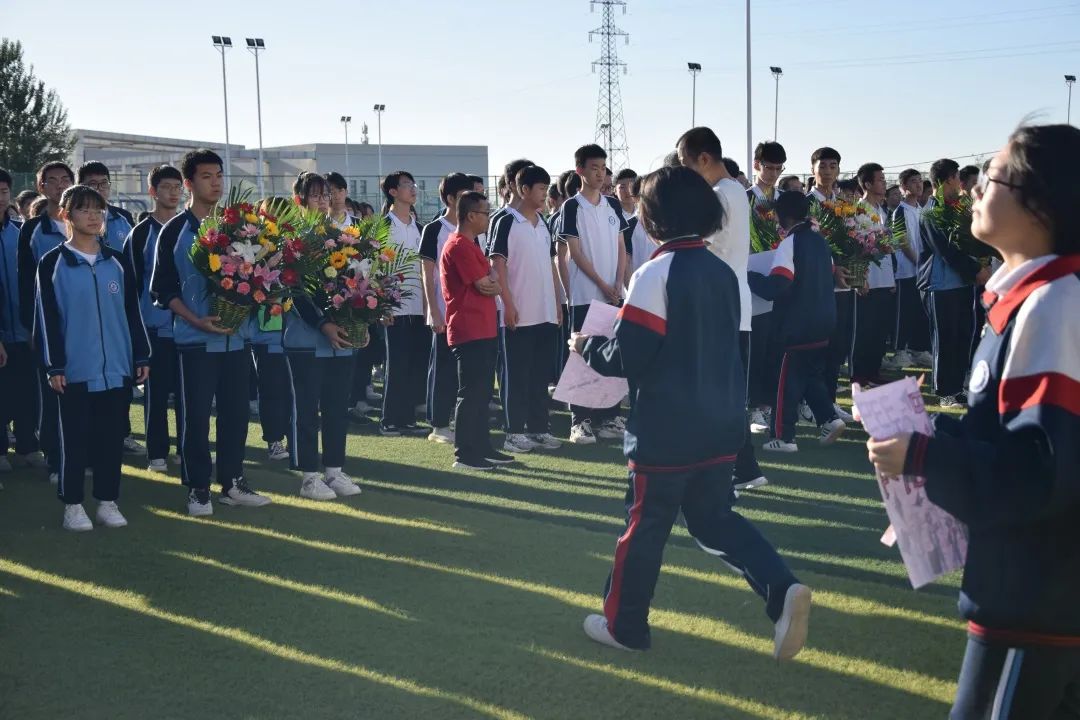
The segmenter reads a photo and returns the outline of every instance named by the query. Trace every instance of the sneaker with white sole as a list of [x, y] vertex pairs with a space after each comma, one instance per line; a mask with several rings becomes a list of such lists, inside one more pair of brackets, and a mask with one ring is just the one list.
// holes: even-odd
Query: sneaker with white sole
[[284, 441], [279, 440], [274, 442], [268, 443], [268, 458], [272, 461], [278, 461], [287, 459], [291, 456], [286, 446]]
[[760, 476], [758, 477], [746, 482], [736, 483], [734, 485], [735, 490], [739, 491], [750, 490], [768, 485], [768, 479], [764, 476]]
[[65, 504], [63, 519], [63, 529], [76, 532], [83, 532], [93, 530], [93, 525], [85, 510], [81, 504]]
[[510, 434], [506, 436], [503, 447], [503, 451], [507, 453], [529, 453], [538, 446], [524, 434]]
[[596, 438], [592, 430], [590, 421], [584, 421], [572, 426], [569, 438], [570, 444], [585, 445], [596, 444]]
[[775, 438], [768, 441], [762, 445], [763, 450], [774, 452], [789, 453], [794, 453], [798, 451], [797, 443], [793, 442], [786, 442], [779, 438]]
[[843, 434], [847, 427], [846, 423], [839, 418], [837, 418], [821, 426], [820, 443], [823, 445], [830, 445], [836, 442], [839, 437]]
[[332, 489], [328, 487], [319, 473], [315, 472], [304, 472], [299, 493], [301, 497], [319, 501], [324, 501], [336, 499], [337, 495]]
[[145, 453], [145, 447], [141, 444], [132, 436], [130, 435], [124, 438], [123, 444], [124, 452], [130, 454], [138, 454]]
[[2, 456], [4, 457], [0, 457], [0, 471], [5, 473], [14, 471], [11, 463], [6, 456]]
[[[365, 394], [366, 400], [370, 403], [379, 402], [383, 400], [383, 394], [375, 391], [373, 385], [368, 385], [366, 389]], [[379, 379], [382, 380], [381, 376]]]
[[562, 442], [549, 433], [543, 433], [541, 434], [529, 434], [527, 437], [534, 443], [537, 448], [541, 448], [549, 450], [553, 450], [561, 448]]
[[940, 396], [938, 404], [943, 409], [954, 409], [963, 407], [958, 396]]
[[455, 440], [455, 433], [448, 427], [441, 428], [435, 427], [427, 437], [429, 441], [442, 444], [454, 444]]
[[924, 352], [913, 353], [911, 366], [919, 368], [933, 368], [933, 355], [929, 352]]
[[452, 466], [454, 469], [465, 470], [492, 471], [496, 469], [495, 464], [483, 459], [457, 459]]
[[96, 515], [97, 522], [109, 528], [118, 528], [127, 526], [127, 520], [120, 512], [115, 501], [103, 501], [98, 504]]
[[602, 423], [596, 433], [597, 437], [601, 439], [621, 439], [625, 431], [613, 420], [609, 420]]
[[807, 403], [801, 402], [798, 409], [798, 421], [807, 424], [816, 424], [814, 415]]
[[850, 423], [854, 422], [854, 418], [852, 414], [837, 404], [834, 404], [834, 411], [836, 412], [837, 418], [846, 423]]
[[354, 480], [339, 469], [333, 469], [327, 468], [325, 476], [325, 485], [334, 492], [337, 497], [347, 497], [357, 495], [361, 493], [362, 489]]
[[132, 390], [133, 399], [142, 399], [145, 395], [145, 388], [141, 385], [135, 385]]
[[508, 465], [516, 462], [516, 458], [510, 455], [494, 450], [492, 450], [484, 454], [484, 460], [494, 465]]
[[220, 496], [219, 501], [220, 503], [231, 506], [261, 507], [271, 503], [270, 498], [259, 494], [251, 489], [243, 477], [233, 479], [231, 488]]
[[812, 594], [809, 587], [796, 583], [789, 587], [785, 595], [783, 610], [780, 618], [775, 625], [774, 644], [774, 659], [780, 661], [790, 660], [798, 654], [806, 643]]
[[190, 516], [196, 517], [209, 516], [213, 515], [213, 509], [210, 497], [210, 491], [207, 489], [191, 489], [188, 494], [187, 509]]
[[351, 416], [358, 418], [363, 417], [374, 410], [375, 408], [362, 400], [359, 401], [348, 411]]
[[767, 432], [769, 428], [769, 425], [766, 419], [764, 410], [759, 408], [752, 410], [750, 418], [750, 430], [752, 434], [763, 434]]
[[630, 652], [634, 652], [634, 649], [621, 644], [612, 635], [609, 630], [605, 616], [597, 614], [590, 614], [584, 619], [583, 627], [585, 634], [592, 640], [600, 644], [617, 649]]
[[22, 455], [13, 454], [11, 464], [15, 467], [28, 467], [38, 469], [43, 469], [48, 467], [48, 463], [42, 452], [38, 451]]
[[167, 473], [168, 467], [165, 459], [151, 459], [148, 463], [148, 469], [150, 472]]
[[380, 425], [379, 431], [382, 436], [387, 437], [400, 437], [403, 433], [398, 425], [384, 423]]

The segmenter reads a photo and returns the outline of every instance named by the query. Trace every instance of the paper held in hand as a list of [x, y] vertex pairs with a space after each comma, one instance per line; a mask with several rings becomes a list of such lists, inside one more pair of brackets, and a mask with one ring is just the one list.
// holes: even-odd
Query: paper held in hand
[[[589, 408], [609, 408], [619, 403], [628, 393], [628, 384], [625, 378], [615, 378], [602, 376], [589, 367], [582, 357], [576, 353], [570, 354], [553, 396], [555, 400]], [[613, 337], [618, 308], [598, 301], [592, 300], [580, 333], [591, 336]]]
[[[878, 482], [891, 524], [881, 541], [890, 546], [897, 543], [913, 587], [917, 589], [948, 573], [964, 567], [967, 549], [967, 529], [965, 525], [930, 501], [925, 490], [925, 478], [911, 477], [887, 478], [879, 475]], [[853, 392], [853, 399], [865, 429], [874, 439], [885, 439], [907, 431], [931, 435], [933, 430], [924, 405], [918, 382], [914, 377], [908, 378], [870, 390]]]

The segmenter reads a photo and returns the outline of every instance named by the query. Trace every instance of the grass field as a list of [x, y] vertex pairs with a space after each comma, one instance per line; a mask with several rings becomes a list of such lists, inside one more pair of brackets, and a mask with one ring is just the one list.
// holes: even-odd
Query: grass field
[[[450, 471], [452, 449], [416, 439], [384, 439], [366, 425], [349, 438], [349, 472], [363, 483], [362, 496], [324, 504], [299, 498], [298, 480], [281, 465], [269, 463], [255, 422], [250, 428], [247, 476], [252, 486], [271, 495], [274, 505], [256, 511], [216, 505], [213, 519], [190, 520], [177, 478], [151, 475], [140, 465], [127, 465], [120, 504], [130, 527], [75, 535], [60, 530], [61, 507], [44, 475], [24, 471], [4, 476], [0, 500], [0, 717], [15, 720], [34, 718], [650, 718], [937, 718], [946, 716], [964, 647], [964, 628], [955, 615], [956, 580], [912, 592], [897, 553], [877, 541], [888, 523], [865, 458], [863, 433], [852, 432], [833, 448], [818, 448], [809, 427], [801, 427], [799, 455], [763, 458], [771, 486], [742, 496], [740, 507], [778, 547], [815, 594], [808, 647], [793, 663], [781, 666], [771, 660], [771, 628], [760, 601], [739, 578], [699, 551], [681, 526], [672, 535], [654, 602], [652, 651], [623, 654], [593, 644], [580, 632], [583, 616], [600, 608], [600, 594], [622, 522], [625, 467], [616, 444], [526, 456], [520, 466], [488, 475]], [[559, 414], [554, 431], [565, 437], [567, 418]]]

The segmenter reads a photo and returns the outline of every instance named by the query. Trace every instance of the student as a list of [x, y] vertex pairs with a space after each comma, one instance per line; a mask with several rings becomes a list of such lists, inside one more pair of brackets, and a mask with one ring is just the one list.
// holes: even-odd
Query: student
[[[246, 345], [251, 333], [250, 322], [234, 333], [215, 324], [219, 317], [209, 315], [210, 301], [206, 279], [194, 269], [189, 255], [202, 221], [210, 214], [223, 194], [224, 184], [222, 160], [214, 151], [205, 148], [190, 151], [182, 158], [181, 171], [190, 198], [187, 210], [166, 223], [160, 232], [150, 288], [157, 307], [172, 310], [174, 341], [178, 349], [183, 425], [180, 450], [182, 483], [187, 489], [187, 511], [191, 516], [207, 516], [213, 513], [210, 497], [211, 474], [215, 470], [222, 491], [219, 501], [224, 505], [258, 507], [270, 504], [270, 499], [253, 491], [242, 475], [248, 429], [250, 353]], [[209, 440], [211, 408], [216, 398], [216, 465], [211, 462]]]
[[925, 209], [932, 206], [934, 195], [934, 187], [930, 179], [924, 179], [923, 183], [922, 192], [920, 198], [920, 206]]
[[14, 201], [16, 208], [20, 216], [19, 221], [21, 223], [31, 218], [30, 207], [34, 200], [40, 197], [39, 193], [34, 190], [27, 189], [19, 192]]
[[[120, 207], [109, 204], [107, 208], [106, 221], [101, 239], [102, 243], [121, 253], [124, 243], [135, 224], [134, 220], [130, 212]], [[88, 161], [79, 167], [76, 179], [78, 184], [85, 185], [95, 190], [104, 197], [107, 204], [111, 194], [111, 178], [109, 169], [105, 164], [98, 161]]]
[[[633, 236], [638, 224], [634, 218], [636, 214], [636, 200], [633, 194], [633, 184], [639, 177], [633, 169], [626, 168], [621, 170], [615, 177], [614, 188], [614, 195], [619, 202], [628, 225], [628, 229], [624, 234], [626, 259], [624, 277], [622, 281], [624, 288], [628, 287], [631, 276], [636, 269], [633, 256]], [[637, 266], [644, 263], [645, 258]]]
[[149, 281], [153, 271], [158, 241], [162, 227], [175, 216], [183, 198], [183, 177], [178, 169], [169, 165], [161, 165], [150, 171], [148, 178], [149, 193], [153, 203], [153, 212], [133, 228], [124, 243], [124, 253], [133, 268], [135, 283], [140, 299], [140, 308], [151, 346], [150, 375], [145, 384], [144, 400], [144, 428], [149, 471], [167, 473], [167, 458], [179, 464], [180, 432], [183, 428], [182, 403], [176, 401], [174, 411], [177, 431], [176, 456], [169, 456], [170, 437], [167, 417], [169, 395], [181, 392], [178, 380], [178, 359], [173, 333], [173, 317], [170, 311], [155, 306], [150, 293]]
[[[833, 404], [834, 413], [846, 423], [853, 422], [853, 417], [836, 403], [837, 388], [840, 377], [840, 369], [847, 361], [850, 375], [852, 350], [855, 340], [855, 320], [856, 292], [848, 283], [848, 274], [845, 268], [834, 264], [836, 322], [833, 336], [829, 340], [825, 371], [825, 385]], [[811, 158], [814, 186], [808, 193], [811, 203], [837, 199], [841, 196], [838, 185], [841, 157], [838, 151], [828, 146], [819, 148], [812, 153]]]
[[330, 195], [329, 200], [328, 216], [338, 229], [342, 230], [354, 223], [354, 217], [349, 213], [346, 203], [348, 199], [348, 184], [345, 178], [340, 173], [332, 171], [327, 173], [323, 177]]
[[731, 509], [733, 461], [746, 436], [745, 377], [738, 346], [740, 286], [733, 270], [708, 250], [703, 238], [713, 234], [724, 217], [720, 200], [702, 177], [688, 168], [665, 168], [644, 177], [639, 213], [649, 235], [661, 243], [655, 257], [635, 274], [612, 338], [575, 336], [571, 342], [589, 365], [604, 375], [626, 377], [636, 391], [624, 446], [629, 461], [626, 530], [617, 541], [614, 565], [607, 582], [602, 615], [588, 615], [583, 630], [593, 641], [624, 650], [647, 650], [652, 643], [647, 614], [661, 567], [663, 550], [679, 511], [699, 546], [741, 572], [753, 590], [766, 600], [766, 613], [774, 625], [774, 658], [791, 660], [806, 642], [811, 592], [798, 582], [776, 551], [751, 523]]
[[777, 180], [785, 168], [786, 158], [786, 152], [783, 146], [776, 142], [767, 141], [759, 143], [755, 149], [753, 166], [755, 173], [755, 181], [747, 193], [752, 205], [763, 202], [770, 203], [775, 199]]
[[774, 206], [780, 224], [788, 233], [778, 247], [768, 277], [756, 272], [747, 273], [754, 293], [773, 302], [773, 333], [782, 352], [779, 365], [777, 395], [772, 410], [772, 437], [762, 448], [774, 452], [793, 453], [799, 451], [794, 436], [799, 402], [805, 398], [820, 428], [820, 442], [827, 445], [836, 441], [846, 428], [844, 421], [838, 418], [826, 385], [825, 368], [828, 344], [836, 321], [836, 306], [831, 300], [833, 285], [832, 258], [825, 240], [810, 228], [808, 216], [810, 207], [807, 198], [797, 193], [788, 192], [780, 194]]
[[427, 419], [433, 428], [427, 440], [438, 443], [454, 444], [454, 434], [449, 425], [457, 393], [457, 373], [456, 364], [446, 339], [445, 302], [442, 297], [439, 275], [439, 258], [449, 236], [458, 227], [457, 200], [463, 193], [471, 191], [474, 185], [466, 174], [452, 173], [443, 178], [439, 187], [440, 196], [448, 211], [423, 228], [419, 253], [421, 258], [422, 276], [427, 308], [427, 321], [432, 331], [432, 343], [429, 358], [427, 380]]
[[[283, 341], [292, 412], [290, 437], [291, 467], [302, 474], [299, 493], [302, 497], [322, 501], [359, 494], [362, 490], [343, 470], [346, 454], [349, 394], [344, 389], [351, 388], [355, 349], [361, 346], [356, 339], [350, 339], [344, 329], [325, 315], [322, 309], [327, 303], [327, 295], [318, 289], [312, 298], [302, 293], [296, 295], [294, 307], [285, 315]], [[322, 196], [332, 193], [333, 185], [321, 176], [310, 172], [300, 183], [297, 201], [305, 210], [334, 221], [320, 210]], [[320, 428], [322, 439], [321, 474], [320, 467], [319, 444]]]
[[[36, 176], [37, 189], [43, 195], [37, 202], [43, 202], [44, 206], [23, 224], [19, 237], [17, 254], [18, 278], [18, 304], [19, 318], [25, 331], [29, 334], [34, 331], [35, 281], [38, 263], [44, 254], [66, 241], [66, 226], [60, 216], [60, 199], [64, 190], [74, 184], [74, 174], [68, 165], [62, 162], [48, 162], [39, 169]], [[54, 402], [42, 402], [52, 391], [40, 362], [40, 356], [34, 356], [38, 374], [38, 435], [41, 449], [47, 461], [50, 483], [58, 482], [60, 467], [60, 451], [58, 407]]]
[[520, 199], [516, 208], [510, 208], [493, 227], [489, 254], [502, 291], [504, 329], [502, 339], [505, 368], [499, 380], [504, 392], [507, 433], [503, 448], [507, 453], [523, 453], [539, 448], [556, 449], [562, 445], [549, 431], [547, 386], [550, 373], [546, 361], [562, 319], [556, 291], [558, 280], [553, 243], [548, 226], [540, 215], [551, 179], [543, 168], [530, 166], [518, 171], [514, 181]]
[[[865, 387], [886, 382], [881, 376], [882, 360], [885, 352], [889, 331], [893, 324], [896, 289], [892, 256], [887, 256], [878, 263], [870, 263], [867, 273], [866, 288], [857, 292], [855, 344], [852, 355], [852, 376], [854, 381]], [[883, 167], [876, 163], [867, 163], [859, 167], [856, 178], [863, 192], [861, 201], [882, 223], [888, 232], [886, 211], [883, 206], [886, 186]]]
[[469, 174], [467, 177], [473, 185], [472, 190], [481, 194], [486, 194], [486, 184], [484, 178], [477, 175]]
[[[38, 396], [38, 382], [35, 377], [36, 364], [30, 345], [30, 332], [20, 321], [20, 298], [18, 290], [18, 248], [21, 225], [10, 218], [6, 212], [11, 196], [12, 177], [6, 170], [0, 169], [0, 340], [5, 361], [0, 367], [0, 472], [8, 472], [14, 467], [46, 468], [47, 464], [39, 449], [36, 431]], [[7, 429], [12, 423], [15, 437], [14, 453], [10, 461], [7, 456], [9, 445]]]
[[[918, 288], [923, 294], [931, 331], [933, 359], [933, 388], [942, 409], [959, 407], [967, 402], [963, 390], [965, 371], [968, 366], [974, 319], [975, 285], [982, 285], [989, 279], [990, 271], [958, 249], [946, 235], [946, 229], [937, 227], [928, 214], [920, 220], [920, 235], [923, 243], [918, 272]], [[946, 202], [959, 198], [961, 187], [957, 162], [942, 158], [931, 165], [931, 180]]]
[[[630, 279], [635, 272], [650, 259], [656, 247], [655, 242], [646, 233], [644, 227], [640, 222], [640, 218], [636, 214], [627, 218], [628, 230], [623, 234], [628, 236], [628, 250], [629, 256], [626, 274], [626, 286], [628, 287]], [[641, 177], [636, 177], [630, 186], [630, 196], [636, 208], [640, 201]]]
[[497, 355], [497, 320], [495, 299], [502, 290], [475, 238], [488, 227], [490, 209], [486, 197], [476, 191], [460, 194], [458, 201], [458, 228], [448, 238], [440, 258], [440, 277], [442, 293], [446, 306], [447, 342], [457, 362], [458, 376], [458, 397], [455, 412], [455, 460], [453, 467], [461, 469], [492, 470], [495, 466], [514, 462], [514, 458], [494, 450], [491, 445], [488, 412]]
[[375, 210], [373, 206], [366, 202], [360, 202], [358, 205], [359, 219], [366, 219], [375, 215]]
[[902, 201], [902, 193], [898, 184], [887, 186], [885, 200], [885, 207], [886, 211], [890, 216], [896, 209]]
[[[561, 216], [560, 240], [566, 244], [569, 257], [568, 301], [572, 331], [580, 331], [592, 300], [618, 305], [622, 302], [626, 259], [624, 234], [629, 228], [619, 203], [615, 198], [601, 194], [607, 175], [606, 161], [607, 153], [596, 144], [581, 146], [575, 153], [575, 170], [582, 183], [582, 189], [564, 203]], [[594, 409], [571, 405], [570, 442], [574, 444], [595, 444], [597, 435], [604, 439], [622, 438], [625, 426], [617, 415], [618, 408]], [[593, 422], [599, 426], [594, 435]]]
[[[698, 127], [686, 132], [677, 142], [677, 150], [680, 164], [699, 173], [713, 189], [719, 199], [724, 217], [723, 225], [705, 240], [709, 250], [727, 264], [735, 273], [739, 287], [739, 345], [745, 371], [749, 361], [752, 310], [751, 295], [746, 278], [750, 245], [750, 207], [745, 188], [735, 180], [739, 169], [723, 157], [720, 140], [710, 128]], [[737, 488], [748, 489], [768, 484], [756, 460], [752, 443], [747, 432], [735, 468], [735, 483]], [[748, 385], [744, 382], [744, 396]]]
[[133, 382], [144, 382], [149, 374], [150, 347], [140, 313], [134, 270], [124, 254], [99, 241], [107, 211], [106, 199], [89, 186], [77, 185], [65, 190], [59, 203], [71, 239], [46, 253], [39, 263], [36, 280], [36, 320], [34, 340], [49, 378], [51, 396], [46, 402], [58, 403], [62, 454], [57, 495], [64, 504], [63, 527], [76, 532], [94, 528], [83, 507], [85, 470], [93, 468], [93, 495], [98, 501], [97, 522], [113, 529], [128, 524], [116, 505], [119, 494], [125, 425]]
[[786, 176], [779, 181], [778, 188], [781, 192], [793, 191], [806, 194], [807, 190], [799, 176], [791, 175], [790, 176]]
[[959, 169], [958, 174], [961, 185], [960, 194], [972, 199], [972, 190], [978, 181], [980, 174], [980, 168], [974, 165], [969, 165]]
[[561, 193], [558, 182], [554, 182], [549, 185], [546, 209], [546, 214], [549, 219], [550, 226], [550, 219], [557, 216], [558, 212], [566, 198]]
[[1080, 303], [1080, 225], [1077, 220], [1080, 190], [1072, 174], [1080, 159], [1080, 130], [1066, 124], [1019, 128], [995, 157], [974, 191], [973, 234], [1001, 253], [1005, 264], [987, 283], [988, 322], [973, 364], [968, 411], [965, 416], [936, 415], [933, 436], [913, 434], [868, 441], [869, 456], [880, 474], [922, 476], [929, 499], [965, 524], [970, 533], [958, 609], [968, 622], [967, 645], [951, 719], [1008, 718], [1039, 720], [1074, 717], [1080, 704], [1080, 618], [1075, 600], [1080, 592], [1080, 556], [1078, 548], [1080, 421], [1076, 390], [1080, 381], [1080, 322], [1075, 311]]
[[[426, 359], [430, 355], [431, 332], [426, 323], [424, 294], [417, 266], [416, 277], [408, 279], [404, 287], [413, 291], [394, 311], [392, 321], [385, 329], [386, 367], [382, 420], [380, 431], [382, 435], [392, 437], [420, 432], [420, 428], [416, 425], [416, 408], [424, 402], [427, 366]], [[398, 171], [387, 175], [382, 184], [385, 199], [383, 214], [390, 224], [390, 240], [400, 251], [419, 252], [421, 233], [412, 209], [417, 197], [415, 180], [409, 172]]]
[[920, 172], [910, 168], [900, 172], [899, 181], [903, 199], [892, 214], [891, 227], [895, 233], [903, 233], [900, 249], [895, 255], [896, 263], [897, 308], [894, 335], [896, 354], [889, 366], [893, 369], [902, 369], [916, 364], [920, 367], [930, 367], [932, 363], [929, 323], [916, 282], [917, 266], [923, 245], [920, 233], [921, 215], [922, 211], [919, 201], [923, 181]]
[[605, 175], [603, 184], [601, 188], [601, 194], [606, 197], [614, 197], [614, 185], [613, 172], [611, 168], [605, 168]]

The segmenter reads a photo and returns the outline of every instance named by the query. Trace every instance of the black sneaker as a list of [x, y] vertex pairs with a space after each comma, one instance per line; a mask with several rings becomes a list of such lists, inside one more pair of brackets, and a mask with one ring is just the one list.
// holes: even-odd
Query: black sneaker
[[404, 425], [398, 426], [400, 433], [412, 435], [421, 434], [427, 434], [428, 430], [415, 423], [409, 423]]
[[399, 426], [392, 424], [386, 424], [384, 423], [380, 425], [380, 435], [387, 437], [397, 437], [401, 436], [402, 432], [401, 428]]
[[513, 463], [517, 460], [513, 456], [497, 451], [493, 450], [485, 454], [484, 460], [489, 463], [496, 465], [505, 465]]
[[456, 469], [468, 469], [482, 471], [491, 471], [495, 469], [495, 465], [485, 459], [473, 460], [459, 459], [454, 462], [452, 467]]

